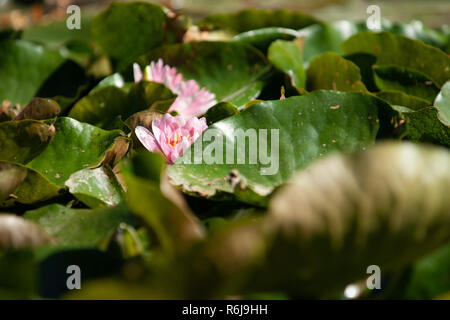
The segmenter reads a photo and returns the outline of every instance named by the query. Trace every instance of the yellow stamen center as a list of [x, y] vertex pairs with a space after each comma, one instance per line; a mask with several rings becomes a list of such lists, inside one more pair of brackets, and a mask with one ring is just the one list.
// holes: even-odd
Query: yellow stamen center
[[182, 137], [177, 133], [175, 133], [175, 136], [173, 140], [171, 140], [168, 136], [167, 138], [167, 142], [171, 147], [172, 148], [173, 148], [181, 141]]

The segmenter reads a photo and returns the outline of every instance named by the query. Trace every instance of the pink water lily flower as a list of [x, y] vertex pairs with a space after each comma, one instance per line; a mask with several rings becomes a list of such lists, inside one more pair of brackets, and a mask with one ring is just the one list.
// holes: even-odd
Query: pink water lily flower
[[165, 113], [161, 119], [154, 119], [152, 122], [152, 133], [146, 128], [138, 125], [135, 130], [136, 135], [142, 144], [151, 152], [157, 152], [162, 154], [168, 163], [174, 163], [177, 158], [181, 156], [200, 135], [208, 127], [205, 118], [198, 119], [197, 117], [186, 118], [182, 115], [173, 116]]
[[184, 81], [182, 73], [177, 73], [177, 69], [164, 64], [162, 59], [159, 59], [156, 63], [152, 61], [150, 65], [146, 66], [143, 73], [138, 63], [133, 65], [134, 77], [135, 82], [139, 82], [143, 79], [148, 81], [152, 81], [164, 84], [166, 86], [174, 92], [177, 96], [176, 100], [171, 106], [168, 112], [176, 111], [180, 114], [187, 116], [193, 116], [197, 117], [204, 114], [207, 110], [217, 103], [215, 99], [215, 94], [211, 93], [205, 88], [200, 88], [199, 84], [193, 80]]

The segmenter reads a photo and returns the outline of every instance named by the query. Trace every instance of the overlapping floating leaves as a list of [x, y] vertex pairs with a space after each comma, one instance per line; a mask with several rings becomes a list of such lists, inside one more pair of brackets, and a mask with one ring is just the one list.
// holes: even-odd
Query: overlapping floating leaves
[[[0, 50], [0, 207], [0, 298], [70, 297], [75, 298], [264, 298], [341, 297], [344, 286], [365, 279], [367, 265], [379, 264], [387, 285], [377, 297], [435, 298], [449, 293], [450, 187], [450, 66], [448, 29], [431, 30], [416, 22], [404, 24], [383, 23], [383, 32], [370, 32], [363, 23], [341, 21], [327, 24], [300, 12], [251, 10], [211, 16], [195, 24], [186, 16], [176, 15], [154, 4], [117, 2], [85, 24], [92, 32], [67, 32], [62, 22], [58, 41], [38, 36], [46, 32], [45, 26], [26, 30], [22, 34], [2, 32]], [[209, 126], [225, 137], [229, 129], [280, 129], [279, 170], [275, 175], [260, 175], [261, 164], [213, 164], [187, 165], [181, 160], [168, 167], [160, 156], [144, 150], [133, 133], [137, 125], [147, 127], [171, 107], [177, 96], [161, 83], [147, 81], [133, 82], [132, 64], [136, 62], [143, 66], [160, 59], [214, 94], [218, 103], [205, 114]], [[83, 291], [66, 296], [67, 263], [79, 265], [83, 271]], [[374, 292], [364, 292], [363, 297], [371, 297]]]

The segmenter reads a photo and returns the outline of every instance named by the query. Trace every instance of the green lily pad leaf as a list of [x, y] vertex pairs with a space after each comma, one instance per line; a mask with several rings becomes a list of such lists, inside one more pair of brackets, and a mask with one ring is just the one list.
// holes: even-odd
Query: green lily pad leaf
[[21, 112], [16, 116], [14, 120], [21, 120], [28, 119], [43, 120], [53, 118], [59, 114], [61, 110], [59, 105], [54, 100], [46, 98], [33, 98]]
[[266, 52], [271, 43], [276, 40], [292, 40], [299, 37], [300, 33], [296, 30], [287, 28], [273, 27], [268, 27], [259, 29], [247, 31], [239, 34], [233, 37], [233, 41], [243, 42], [251, 45], [257, 48], [263, 52]]
[[443, 29], [440, 30], [427, 28], [421, 21], [415, 20], [410, 22], [404, 23], [394, 23], [387, 21], [382, 21], [382, 29], [390, 32], [394, 34], [402, 35], [412, 39], [420, 40], [427, 44], [437, 47], [443, 50], [445, 47], [448, 40], [448, 37]]
[[21, 121], [9, 121], [0, 123], [0, 160], [14, 162], [23, 164], [29, 162], [44, 150], [50, 142], [55, 134], [55, 130], [53, 126], [44, 123], [40, 121], [32, 120], [23, 120]]
[[90, 15], [85, 15], [81, 14], [81, 29], [67, 29], [67, 20], [59, 21], [53, 21], [43, 24], [35, 24], [23, 30], [22, 39], [29, 41], [43, 44], [48, 47], [59, 47], [75, 40], [82, 41], [92, 41], [90, 26], [92, 19]]
[[212, 107], [206, 112], [205, 116], [208, 125], [212, 125], [214, 123], [239, 113], [239, 110], [232, 103], [228, 102], [220, 102]]
[[362, 83], [360, 71], [357, 65], [350, 61], [345, 59], [338, 54], [332, 52], [328, 52], [317, 56], [311, 60], [307, 72], [307, 89], [310, 91], [322, 89], [344, 91], [354, 91], [367, 92], [366, 86]]
[[413, 40], [400, 35], [396, 35], [386, 32], [377, 33], [367, 32], [360, 32], [342, 43], [341, 47], [345, 54], [364, 53], [368, 53], [377, 56], [377, 65], [394, 65], [422, 73], [440, 88], [450, 77], [450, 58], [443, 51], [417, 40]]
[[302, 53], [296, 43], [292, 41], [280, 40], [275, 40], [270, 46], [268, 50], [268, 58], [271, 63], [278, 69], [286, 73], [290, 77], [292, 86], [294, 87], [301, 93], [305, 91], [306, 83], [306, 73], [303, 67], [302, 57]]
[[55, 21], [42, 21], [43, 23], [38, 22], [26, 27], [23, 31], [22, 39], [25, 40], [41, 44], [48, 48], [63, 49], [62, 53], [67, 57], [79, 63], [84, 65], [89, 62], [87, 60], [95, 54], [93, 46], [91, 45], [92, 39], [91, 29], [92, 15], [90, 14], [81, 14], [80, 19], [80, 29], [69, 29], [67, 26], [67, 19], [58, 19]]
[[69, 179], [70, 175], [82, 169], [94, 168], [104, 163], [105, 158], [112, 156], [108, 151], [113, 151], [117, 143], [122, 147], [124, 137], [122, 132], [118, 130], [106, 131], [91, 125], [85, 123], [81, 123], [71, 118], [64, 117], [56, 120], [54, 127], [56, 131], [53, 139], [44, 151], [37, 157], [32, 160], [27, 166], [39, 172], [54, 184], [63, 187], [66, 180]]
[[84, 169], [73, 173], [65, 183], [71, 193], [78, 199], [91, 208], [96, 208], [106, 206], [113, 206], [119, 204], [124, 199], [124, 192], [115, 175], [111, 169], [107, 167], [101, 167], [93, 169]]
[[439, 91], [439, 89], [433, 82], [424, 75], [418, 72], [409, 69], [391, 65], [379, 65], [373, 67], [375, 84], [381, 90], [391, 90], [400, 91], [412, 96], [415, 96], [427, 100], [430, 106]]
[[416, 96], [412, 96], [400, 91], [381, 91], [376, 93], [376, 96], [384, 100], [392, 105], [399, 106], [403, 106], [413, 110], [418, 110], [429, 106], [429, 102]]
[[0, 177], [2, 178], [0, 181], [0, 201], [4, 201], [5, 199], [9, 198], [14, 191], [25, 179], [27, 175], [27, 170], [21, 166], [17, 166], [14, 164], [1, 161], [0, 164]]
[[92, 94], [99, 90], [107, 87], [112, 86], [119, 88], [123, 88], [125, 85], [126, 81], [124, 77], [119, 73], [114, 73], [102, 79], [90, 92], [90, 94]]
[[274, 241], [265, 261], [266, 277], [262, 275], [261, 280], [298, 294], [320, 297], [334, 290], [343, 289], [347, 284], [366, 278], [368, 265], [378, 265], [385, 275], [400, 270], [446, 243], [450, 236], [448, 187], [450, 189], [450, 152], [443, 148], [405, 143], [384, 143], [364, 152], [348, 155], [335, 155], [315, 163], [297, 175], [274, 196], [270, 204], [269, 215], [264, 222], [269, 234], [273, 236]]
[[448, 126], [450, 126], [450, 81], [447, 81], [442, 87], [442, 88], [440, 92], [436, 98], [434, 102], [434, 104], [439, 111], [438, 115], [441, 122]]
[[229, 101], [239, 107], [243, 106], [248, 101], [257, 97], [261, 91], [263, 84], [262, 77], [268, 73], [270, 67], [265, 57], [256, 49], [249, 45], [237, 42], [193, 42], [187, 43], [163, 46], [154, 50], [144, 57], [141, 57], [139, 61], [143, 67], [153, 61], [157, 61], [160, 57], [167, 64], [174, 67], [183, 74], [185, 80], [192, 79], [198, 82], [201, 87], [204, 87], [216, 95], [216, 100], [221, 101]]
[[[304, 47], [303, 60], [306, 65], [316, 55], [330, 51], [342, 54], [340, 44], [356, 33], [369, 30], [367, 30], [366, 22], [338, 21], [330, 23], [322, 23], [310, 26], [300, 30], [301, 36], [305, 38], [305, 43]], [[420, 40], [424, 42], [441, 48], [445, 47], [446, 40], [446, 36], [437, 31], [426, 28], [420, 21], [413, 21], [409, 23], [393, 23], [386, 20], [382, 20], [381, 30], [396, 34], [406, 36], [410, 38]]]
[[[216, 123], [208, 128], [203, 134], [177, 162], [167, 168], [168, 175], [172, 183], [187, 193], [211, 198], [230, 198], [233, 193], [240, 201], [262, 205], [267, 201], [266, 197], [278, 186], [285, 182], [297, 170], [303, 168], [311, 162], [335, 150], [352, 151], [364, 148], [373, 143], [379, 127], [378, 118], [378, 109], [390, 107], [381, 100], [370, 95], [354, 92], [350, 93], [320, 90], [303, 96], [296, 96], [281, 100], [261, 102], [256, 104], [236, 115]], [[258, 134], [262, 137], [258, 143]], [[192, 154], [196, 155], [193, 162]], [[210, 137], [215, 136], [214, 142]], [[227, 151], [231, 157], [226, 156]]]
[[436, 142], [445, 145], [450, 146], [450, 125], [442, 122], [439, 115], [439, 110], [434, 106], [430, 106], [415, 111], [408, 108], [397, 108], [401, 115], [406, 119], [408, 139], [412, 141], [425, 141]]
[[76, 103], [70, 112], [69, 117], [104, 128], [110, 128], [119, 115], [124, 120], [133, 114], [151, 107], [156, 101], [174, 98], [175, 96], [167, 87], [162, 84], [154, 82], [142, 81], [138, 83], [121, 83], [117, 76], [106, 82], [113, 81], [119, 86], [108, 86], [103, 83], [100, 84], [100, 88], [95, 88], [86, 96]]
[[25, 220], [17, 215], [0, 213], [0, 250], [18, 249], [48, 244], [51, 240], [44, 230], [40, 228], [40, 226], [32, 222]]
[[303, 54], [303, 60], [306, 67], [312, 59], [317, 55], [327, 52], [334, 52], [339, 54], [343, 53], [340, 48], [340, 44], [354, 34], [364, 29], [364, 28], [352, 22], [346, 21], [338, 21], [328, 24], [316, 24], [300, 30], [300, 37], [304, 39]]
[[94, 18], [91, 25], [93, 38], [103, 50], [107, 54], [119, 62], [119, 69], [123, 68], [135, 60], [139, 56], [163, 44], [164, 38], [164, 28], [166, 20], [166, 15], [162, 7], [154, 4], [141, 2], [121, 3], [113, 2], [110, 6]]
[[77, 247], [97, 247], [101, 241], [110, 231], [115, 229], [123, 222], [132, 225], [136, 225], [138, 220], [131, 214], [127, 207], [123, 205], [94, 209], [73, 209], [57, 204], [52, 204], [32, 211], [25, 212], [24, 218], [34, 222], [41, 226], [45, 231], [55, 239], [58, 245]]
[[168, 111], [174, 102], [175, 102], [176, 98], [171, 98], [173, 99], [159, 100], [154, 102], [149, 109], [149, 111], [153, 111], [161, 113], [168, 113]]
[[148, 226], [157, 236], [162, 248], [170, 252], [184, 251], [188, 247], [202, 239], [204, 236], [204, 231], [200, 223], [186, 204], [184, 199], [173, 186], [168, 183], [167, 178], [161, 175], [164, 164], [162, 156], [158, 154], [153, 154], [146, 151], [137, 154], [122, 165], [121, 170], [121, 174], [125, 182], [127, 193], [127, 203], [134, 214], [142, 218]]
[[283, 9], [278, 10], [247, 9], [235, 13], [227, 14], [217, 14], [211, 15], [199, 22], [200, 26], [226, 29], [237, 33], [241, 33], [246, 31], [270, 27], [278, 27], [294, 29], [300, 29], [315, 23], [318, 23], [318, 20], [302, 12], [288, 11]]
[[64, 61], [63, 57], [57, 52], [49, 50], [35, 44], [21, 40], [6, 40], [0, 42], [0, 79], [3, 79], [0, 83], [0, 101], [7, 100], [13, 103], [25, 105], [33, 98], [43, 83]]
[[1, 161], [0, 162], [0, 207], [9, 207], [16, 203], [30, 204], [50, 199], [59, 195], [60, 187], [52, 183], [39, 173], [34, 170], [25, 167], [19, 164]]

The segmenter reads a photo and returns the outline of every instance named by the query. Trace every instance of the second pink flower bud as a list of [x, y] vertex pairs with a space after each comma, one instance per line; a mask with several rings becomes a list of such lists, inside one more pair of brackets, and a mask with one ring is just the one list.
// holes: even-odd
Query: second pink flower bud
[[189, 117], [193, 116], [197, 117], [204, 114], [210, 108], [216, 104], [215, 95], [207, 90], [206, 88], [200, 88], [199, 84], [193, 80], [184, 81], [182, 73], [177, 73], [177, 69], [164, 64], [162, 59], [159, 59], [158, 62], [152, 62], [142, 71], [138, 64], [133, 64], [134, 78], [135, 82], [141, 81], [142, 79], [161, 83], [168, 87], [173, 93], [177, 94], [177, 98], [168, 110], [169, 113], [175, 111], [182, 115]]

